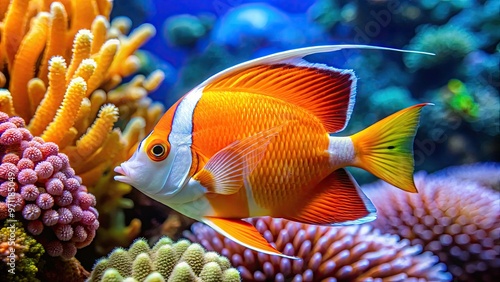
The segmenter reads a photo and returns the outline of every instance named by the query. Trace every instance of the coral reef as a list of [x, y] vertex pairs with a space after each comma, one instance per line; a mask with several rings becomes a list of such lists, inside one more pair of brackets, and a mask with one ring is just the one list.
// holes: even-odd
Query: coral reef
[[[115, 220], [116, 216], [124, 208], [132, 208], [133, 202], [123, 196], [131, 191], [131, 186], [114, 182], [112, 168], [124, 160], [156, 122], [163, 111], [163, 105], [151, 101], [146, 95], [157, 88], [164, 76], [161, 71], [154, 71], [147, 77], [138, 74], [126, 83], [122, 83], [123, 78], [134, 74], [140, 67], [139, 59], [133, 54], [141, 45], [155, 34], [155, 28], [147, 24], [141, 25], [129, 34], [130, 21], [124, 18], [116, 18], [110, 24], [109, 17], [113, 2], [106, 0], [76, 1], [50, 1], [33, 0], [29, 1], [3, 1], [0, 9], [1, 29], [0, 52], [0, 87], [9, 87], [0, 91], [0, 109], [10, 115], [18, 115], [24, 119], [31, 134], [57, 144], [60, 151], [67, 155], [76, 175], [81, 177], [82, 182], [96, 197], [102, 225], [99, 232], [103, 232], [107, 241], [98, 243], [105, 253], [111, 240], [126, 246], [140, 231], [140, 220], [133, 220], [129, 226]], [[117, 124], [123, 131], [113, 129]]]
[[64, 260], [59, 257], [43, 257], [43, 266], [39, 272], [37, 276], [41, 281], [62, 282], [81, 282], [88, 278], [90, 274], [80, 263], [76, 258], [72, 258], [68, 260]]
[[164, 24], [164, 28], [163, 30], [164, 36], [171, 45], [176, 46], [181, 46], [188, 47], [194, 45], [198, 40], [206, 35], [212, 27], [214, 19], [208, 15], [204, 16], [197, 17], [192, 15], [184, 14], [182, 15], [174, 16], [168, 19]]
[[435, 176], [451, 178], [455, 179], [459, 181], [471, 181], [479, 183], [481, 186], [494, 188], [493, 189], [500, 192], [500, 163], [477, 163], [473, 164], [465, 165], [449, 167], [438, 172], [432, 175]]
[[495, 281], [500, 273], [500, 192], [482, 185], [488, 185], [489, 179], [476, 183], [473, 179], [489, 171], [492, 178], [498, 179], [499, 169], [498, 165], [493, 166], [482, 173], [483, 166], [462, 168], [471, 172], [470, 176], [453, 176], [459, 174], [458, 170], [430, 175], [423, 173], [416, 174], [415, 179], [416, 186], [419, 190], [419, 194], [401, 193], [395, 188], [381, 181], [373, 184], [363, 186], [363, 189], [378, 209], [378, 219], [371, 224], [384, 232], [399, 235], [410, 240], [412, 244], [424, 246], [424, 250], [431, 251], [437, 255], [441, 261], [446, 264], [456, 280], [463, 281], [479, 280], [484, 281]]
[[[251, 44], [265, 46], [269, 44], [280, 44], [284, 37], [291, 34], [287, 33], [291, 26], [289, 16], [279, 9], [265, 3], [248, 3], [231, 10], [220, 19], [220, 25], [214, 29], [213, 40], [218, 43], [225, 46], [236, 47], [247, 46]], [[240, 36], [234, 36], [235, 33]]]
[[125, 279], [133, 281], [200, 281], [240, 281], [240, 276], [237, 270], [232, 268], [228, 259], [213, 252], [207, 252], [198, 244], [192, 244], [185, 240], [181, 240], [175, 243], [168, 237], [161, 237], [151, 249], [145, 239], [138, 239], [132, 244], [128, 250], [119, 247], [109, 254], [107, 258], [103, 258], [97, 261], [88, 281], [121, 281]]
[[299, 256], [303, 260], [294, 260], [254, 252], [224, 237], [209, 227], [201, 223], [195, 223], [190, 231], [184, 233], [185, 237], [201, 244], [209, 250], [216, 251], [229, 258], [234, 266], [238, 267], [244, 280], [253, 281], [273, 280], [278, 281], [319, 281], [325, 279], [336, 279], [340, 281], [364, 281], [378, 279], [393, 281], [413, 279], [424, 279], [430, 281], [437, 281], [450, 280], [450, 276], [444, 269], [444, 265], [435, 263], [439, 260], [428, 252], [421, 254], [421, 246], [410, 246], [408, 240], [399, 240], [397, 236], [383, 235], [377, 230], [367, 226], [331, 227], [307, 225], [280, 219], [264, 218], [249, 220], [266, 239], [287, 255]]
[[418, 101], [412, 97], [411, 93], [406, 88], [394, 86], [391, 86], [386, 88], [378, 90], [369, 95], [368, 98], [372, 109], [369, 114], [370, 116], [370, 120], [379, 120], [386, 117], [400, 109], [402, 109], [418, 103]]
[[43, 246], [25, 232], [22, 224], [18, 221], [5, 221], [3, 226], [0, 230], [0, 281], [37, 281], [36, 275], [40, 266], [40, 259], [44, 252]]
[[89, 245], [93, 240], [99, 224], [95, 198], [92, 194], [88, 193], [87, 188], [81, 184], [82, 180], [73, 170], [66, 155], [59, 152], [58, 146], [52, 142], [45, 142], [41, 137], [32, 137], [30, 133], [24, 126], [24, 119], [17, 117], [11, 117], [0, 111], [0, 140], [2, 161], [0, 167], [0, 208], [3, 212], [0, 216], [0, 220], [19, 218], [26, 224], [27, 231], [43, 245], [47, 253], [51, 256], [61, 256], [67, 260], [76, 254], [77, 249]]
[[423, 68], [428, 68], [448, 62], [454, 59], [461, 59], [469, 53], [477, 48], [478, 43], [473, 33], [463, 28], [452, 25], [439, 26], [441, 27], [431, 26], [422, 26], [415, 37], [410, 42], [407, 49], [414, 50], [418, 50], [432, 52], [436, 54], [435, 56], [426, 56], [424, 57], [409, 53], [404, 55], [404, 62], [409, 69], [414, 71]]

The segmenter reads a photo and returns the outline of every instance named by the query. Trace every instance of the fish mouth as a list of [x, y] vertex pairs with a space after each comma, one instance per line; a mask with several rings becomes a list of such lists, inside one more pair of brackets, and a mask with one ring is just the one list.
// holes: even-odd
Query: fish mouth
[[128, 184], [132, 185], [132, 181], [127, 175], [127, 173], [124, 168], [120, 165], [114, 168], [114, 172], [115, 172], [122, 175], [118, 175], [114, 176], [114, 180]]

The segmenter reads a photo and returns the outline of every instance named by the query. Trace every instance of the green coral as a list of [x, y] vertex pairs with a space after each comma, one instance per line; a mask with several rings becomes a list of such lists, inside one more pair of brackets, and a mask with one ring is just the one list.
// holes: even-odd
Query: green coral
[[[4, 221], [4, 227], [0, 231], [0, 281], [39, 281], [36, 276], [40, 266], [39, 262], [41, 257], [45, 251], [40, 243], [27, 234], [20, 222], [12, 222]], [[12, 258], [13, 262], [12, 266], [14, 266], [13, 270], [9, 264], [11, 259], [10, 252], [13, 248], [15, 251]], [[9, 241], [9, 239], [13, 239], [13, 241]]]
[[424, 56], [420, 54], [408, 53], [403, 54], [404, 62], [409, 69], [415, 71], [421, 68], [428, 68], [448, 62], [454, 59], [462, 59], [466, 55], [478, 47], [478, 40], [472, 32], [460, 27], [452, 25], [439, 26], [439, 27], [427, 25], [419, 28], [417, 35], [411, 41], [407, 49], [411, 50], [426, 51], [435, 53], [435, 56]]
[[209, 262], [203, 266], [203, 269], [201, 270], [200, 277], [203, 281], [211, 282], [215, 282], [219, 281], [222, 276], [222, 271], [221, 266], [215, 262]]
[[[368, 97], [370, 105], [373, 109], [371, 114], [376, 114], [377, 116], [373, 119], [370, 117], [371, 120], [378, 120], [385, 117], [390, 115], [399, 110], [413, 105], [419, 102], [413, 98], [409, 90], [406, 88], [394, 86], [391, 86], [386, 88], [378, 90]], [[366, 124], [367, 126], [371, 124]]]
[[118, 270], [123, 276], [130, 276], [132, 270], [131, 266], [133, 262], [133, 261], [130, 255], [125, 249], [121, 248], [116, 248], [109, 256], [109, 260], [107, 264], [110, 268], [114, 268]]
[[165, 245], [161, 247], [156, 251], [156, 255], [154, 263], [154, 268], [157, 269], [160, 274], [166, 277], [170, 276], [170, 275], [178, 260], [176, 257], [176, 253], [172, 246], [170, 245]]
[[212, 21], [209, 16], [205, 15], [200, 18], [192, 15], [184, 14], [170, 17], [166, 22], [163, 30], [164, 38], [167, 38], [168, 42], [174, 46], [191, 46], [195, 44], [199, 39], [206, 35], [211, 27], [210, 21]]
[[200, 281], [204, 281], [208, 282], [215, 281], [232, 282], [241, 280], [240, 273], [234, 268], [232, 268], [228, 259], [214, 252], [207, 252], [201, 245], [184, 240], [180, 240], [175, 243], [169, 237], [162, 237], [151, 249], [145, 239], [139, 239], [134, 242], [128, 250], [123, 248], [117, 248], [106, 257], [97, 261], [88, 281], [99, 281], [103, 282], [126, 281], [130, 282], [139, 281], [151, 282]]
[[180, 260], [185, 262], [189, 264], [196, 275], [199, 275], [205, 263], [204, 258], [205, 251], [201, 245], [197, 244], [191, 244], [186, 250], [183, 254]]
[[315, 2], [308, 10], [307, 12], [310, 18], [315, 22], [323, 26], [327, 29], [333, 28], [338, 22], [342, 20], [341, 16], [341, 12], [336, 1], [328, 0], [321, 0]]

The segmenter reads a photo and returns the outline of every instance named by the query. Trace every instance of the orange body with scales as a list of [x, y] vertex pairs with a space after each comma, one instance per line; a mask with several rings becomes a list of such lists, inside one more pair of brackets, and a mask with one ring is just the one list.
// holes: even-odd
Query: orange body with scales
[[115, 179], [131, 184], [149, 196], [190, 217], [204, 222], [231, 239], [249, 248], [266, 253], [289, 257], [293, 254], [283, 254], [270, 245], [244, 218], [263, 216], [279, 217], [310, 224], [327, 225], [360, 224], [375, 219], [376, 210], [344, 167], [357, 166], [368, 170], [377, 176], [406, 191], [417, 192], [413, 182], [413, 165], [412, 146], [422, 104], [405, 109], [352, 136], [346, 137], [333, 137], [329, 135], [345, 128], [354, 106], [356, 77], [352, 71], [335, 69], [324, 65], [308, 63], [300, 58], [311, 53], [334, 51], [343, 48], [379, 48], [366, 46], [319, 46], [288, 51], [244, 63], [217, 74], [188, 93], [169, 109], [149, 136], [145, 138], [132, 158], [114, 170], [122, 174]]

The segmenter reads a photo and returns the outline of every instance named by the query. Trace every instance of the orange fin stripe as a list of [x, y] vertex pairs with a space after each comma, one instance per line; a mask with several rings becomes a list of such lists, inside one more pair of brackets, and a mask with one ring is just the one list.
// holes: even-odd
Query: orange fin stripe
[[419, 122], [420, 114], [423, 107], [430, 104], [423, 103], [402, 110], [376, 123], [351, 137], [355, 148], [356, 158], [354, 165], [364, 169], [372, 173], [383, 180], [403, 190], [410, 192], [417, 192], [413, 178], [414, 167], [413, 152], [413, 142]]
[[223, 235], [236, 242], [250, 249], [260, 252], [272, 255], [277, 255], [293, 259], [297, 259], [296, 257], [286, 256], [274, 248], [258, 231], [254, 226], [240, 219], [234, 219], [210, 217], [204, 217], [202, 221]]
[[234, 142], [217, 153], [209, 160], [201, 171], [194, 176], [194, 179], [200, 182], [209, 192], [213, 192], [219, 194], [228, 195], [236, 193], [244, 185], [244, 181], [262, 159], [272, 138], [278, 134], [283, 126], [278, 126], [243, 139]]
[[259, 65], [231, 73], [213, 81], [206, 86], [204, 91], [243, 91], [270, 96], [289, 102], [306, 109], [320, 119], [328, 132], [337, 132], [343, 129], [347, 123], [354, 103], [355, 94], [353, 91], [356, 80], [353, 72], [349, 70], [340, 70], [322, 65], [308, 63], [302, 60], [295, 60], [287, 63], [268, 65]]
[[332, 173], [316, 186], [313, 193], [309, 198], [304, 200], [304, 206], [298, 210], [297, 214], [282, 217], [292, 220], [308, 224], [325, 225], [335, 225], [358, 224], [373, 221], [376, 217], [376, 209], [367, 197], [363, 193], [351, 175], [344, 169], [338, 169]]

